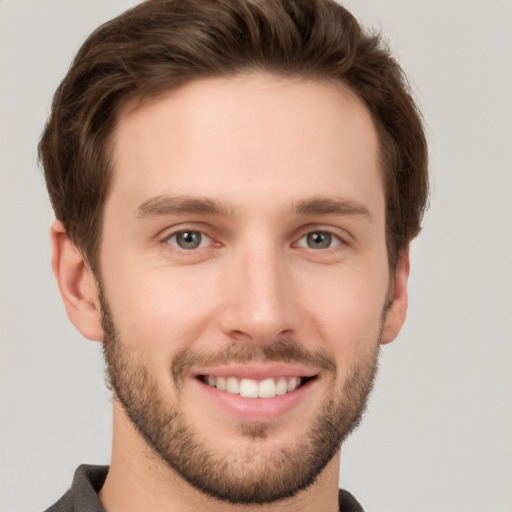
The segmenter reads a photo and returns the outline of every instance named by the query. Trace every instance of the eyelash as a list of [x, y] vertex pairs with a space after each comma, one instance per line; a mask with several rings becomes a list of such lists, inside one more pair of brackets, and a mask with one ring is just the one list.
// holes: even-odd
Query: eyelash
[[[169, 236], [165, 237], [164, 242], [167, 244], [172, 245], [178, 250], [184, 253], [189, 253], [197, 249], [202, 249], [206, 247], [204, 244], [205, 239], [210, 242], [206, 245], [210, 245], [213, 240], [210, 236], [199, 230], [189, 229], [183, 229], [173, 233]], [[184, 248], [179, 246], [177, 238], [181, 235], [185, 235], [187, 234], [200, 235], [201, 238], [198, 246], [190, 248]], [[174, 239], [176, 239], [175, 243], [170, 242]]]
[[[174, 232], [167, 236], [162, 241], [164, 244], [171, 245], [177, 250], [184, 254], [191, 254], [196, 250], [208, 248], [208, 246], [219, 245], [214, 239], [202, 231], [197, 229], [188, 229], [184, 228]], [[338, 234], [328, 229], [311, 229], [300, 236], [292, 245], [296, 247], [300, 247], [314, 251], [324, 252], [331, 250], [336, 250], [337, 247], [347, 245], [347, 242]], [[196, 247], [184, 248], [179, 246], [177, 237], [188, 234], [200, 235], [201, 239]], [[307, 237], [318, 235], [327, 236], [328, 242], [328, 247], [313, 248], [308, 246]], [[307, 240], [303, 243], [300, 242], [305, 239]], [[176, 241], [172, 242], [173, 238]]]
[[[322, 249], [328, 250], [341, 245], [345, 243], [341, 237], [334, 233], [328, 230], [313, 230], [306, 233], [300, 237], [298, 241], [295, 245], [302, 247], [308, 248], [314, 250], [324, 250]], [[309, 237], [314, 235], [318, 235], [327, 236], [329, 244], [328, 247], [315, 248], [304, 245], [300, 243], [303, 239], [307, 239]], [[331, 246], [331, 242], [335, 242], [335, 244]]]

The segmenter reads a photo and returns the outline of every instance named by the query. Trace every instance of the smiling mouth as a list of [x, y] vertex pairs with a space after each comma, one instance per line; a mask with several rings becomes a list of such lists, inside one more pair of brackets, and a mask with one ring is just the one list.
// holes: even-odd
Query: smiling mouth
[[248, 398], [271, 398], [284, 395], [293, 391], [302, 386], [309, 381], [316, 377], [289, 377], [267, 378], [262, 380], [258, 380], [246, 378], [238, 378], [234, 376], [227, 376], [227, 377], [208, 375], [199, 375], [198, 379], [202, 382], [221, 391]]

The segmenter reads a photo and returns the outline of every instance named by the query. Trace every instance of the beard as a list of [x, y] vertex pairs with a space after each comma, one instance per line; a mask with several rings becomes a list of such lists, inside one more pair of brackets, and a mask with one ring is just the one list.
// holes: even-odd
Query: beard
[[[107, 383], [136, 429], [153, 451], [174, 471], [195, 488], [209, 496], [233, 504], [260, 504], [269, 503], [293, 496], [313, 484], [320, 473], [337, 453], [346, 437], [359, 425], [377, 373], [381, 333], [371, 346], [370, 352], [360, 356], [342, 384], [337, 383], [336, 363], [328, 352], [306, 350], [296, 341], [281, 338], [266, 347], [232, 344], [214, 353], [206, 354], [190, 350], [184, 351], [173, 360], [170, 370], [175, 386], [178, 398], [172, 405], [166, 402], [149, 365], [141, 351], [126, 344], [116, 329], [109, 306], [100, 287], [100, 299], [104, 337], [103, 349], [106, 366]], [[262, 449], [259, 443], [272, 438], [273, 425], [269, 422], [240, 423], [238, 430], [241, 437], [249, 441], [242, 450], [222, 451], [215, 442], [203, 439], [188, 421], [180, 407], [180, 394], [187, 371], [194, 365], [209, 367], [230, 362], [245, 363], [250, 361], [312, 364], [324, 370], [329, 382], [325, 401], [306, 432], [296, 438], [293, 446], [274, 447], [271, 451]]]

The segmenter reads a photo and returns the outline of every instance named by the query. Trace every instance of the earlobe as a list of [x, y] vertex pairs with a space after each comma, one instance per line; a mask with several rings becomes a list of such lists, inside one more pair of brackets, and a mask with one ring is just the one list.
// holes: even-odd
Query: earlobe
[[391, 304], [388, 310], [384, 323], [381, 341], [381, 344], [387, 344], [394, 340], [398, 335], [405, 321], [408, 304], [408, 297], [407, 286], [409, 274], [409, 252], [408, 248], [401, 253], [396, 271], [393, 277], [390, 288], [390, 300]]
[[56, 219], [51, 228], [52, 256], [52, 266], [68, 316], [79, 332], [87, 338], [96, 341], [103, 341], [103, 331], [101, 327], [101, 310], [99, 305], [96, 281], [90, 268], [68, 235], [62, 223]]

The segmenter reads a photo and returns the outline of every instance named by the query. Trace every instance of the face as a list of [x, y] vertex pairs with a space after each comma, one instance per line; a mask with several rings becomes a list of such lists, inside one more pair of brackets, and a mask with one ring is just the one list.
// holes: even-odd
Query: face
[[359, 419], [373, 381], [380, 343], [396, 315], [388, 303], [394, 292], [386, 255], [383, 183], [378, 163], [378, 138], [369, 113], [354, 95], [339, 85], [257, 75], [195, 81], [162, 97], [125, 109], [114, 135], [114, 184], [105, 205], [100, 269], [105, 351], [111, 382], [126, 417], [170, 470], [209, 495], [232, 502], [267, 503], [291, 495], [311, 484], [338, 450], [341, 442]]

